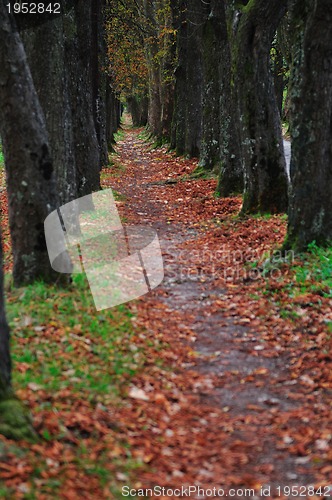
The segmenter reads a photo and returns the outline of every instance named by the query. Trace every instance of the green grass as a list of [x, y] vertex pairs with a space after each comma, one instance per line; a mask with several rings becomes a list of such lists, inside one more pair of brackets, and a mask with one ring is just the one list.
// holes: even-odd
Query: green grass
[[115, 201], [121, 202], [125, 202], [127, 199], [126, 195], [123, 194], [114, 189], [112, 189], [113, 194]]
[[217, 176], [216, 172], [213, 170], [208, 170], [203, 167], [204, 166], [198, 165], [194, 170], [193, 172], [188, 175], [184, 175], [184, 181], [186, 178], [190, 180], [203, 179], [209, 179], [216, 178]]
[[[323, 301], [332, 298], [332, 246], [326, 247], [318, 247], [314, 241], [308, 247], [308, 251], [296, 256], [291, 250], [285, 255], [278, 251], [274, 255], [267, 254], [258, 261], [247, 262], [244, 266], [248, 269], [257, 269], [265, 280], [265, 284], [262, 291], [263, 295], [270, 297], [278, 307], [280, 316], [294, 321], [298, 321], [299, 316], [296, 312], [292, 310], [292, 300], [303, 297], [305, 303], [319, 310]], [[327, 322], [327, 329], [332, 332], [332, 322]], [[273, 275], [275, 279], [270, 280]]]
[[267, 212], [268, 213], [260, 213], [260, 212], [256, 214], [253, 214], [250, 216], [252, 219], [256, 219], [260, 220], [261, 219], [270, 220], [273, 216], [272, 214]]
[[[76, 275], [71, 288], [63, 289], [40, 282], [23, 289], [15, 290], [9, 293], [7, 311], [13, 339], [13, 363], [29, 363], [29, 369], [23, 373], [14, 369], [14, 384], [22, 388], [34, 383], [48, 391], [58, 391], [66, 388], [83, 393], [88, 401], [103, 400], [104, 395], [108, 401], [110, 394], [120, 395], [123, 375], [127, 381], [143, 363], [143, 354], [132, 350], [131, 338], [134, 334], [129, 309], [124, 305], [97, 313], [84, 275]], [[29, 343], [20, 342], [20, 339], [29, 339]]]
[[323, 248], [317, 246], [315, 241], [308, 246], [308, 252], [305, 259], [301, 264], [294, 267], [296, 284], [302, 293], [314, 292], [320, 294], [325, 297], [332, 297], [332, 247]]
[[2, 146], [0, 142], [0, 168], [4, 168], [4, 157], [2, 149]]
[[[135, 332], [132, 322], [133, 315], [126, 304], [97, 312], [84, 274], [75, 275], [72, 284], [66, 288], [38, 282], [25, 288], [12, 289], [8, 278], [6, 283], [7, 295], [7, 316], [11, 328], [14, 390], [22, 397], [22, 391], [31, 391], [34, 400], [33, 413], [35, 419], [44, 412], [58, 413], [59, 428], [56, 432], [43, 426], [39, 431], [45, 447], [55, 441], [67, 443], [66, 414], [71, 406], [83, 401], [92, 410], [99, 404], [107, 411], [123, 404], [122, 397], [134, 375], [143, 367], [145, 360], [143, 349], [135, 344]], [[108, 487], [114, 498], [122, 498], [119, 492], [119, 484], [110, 472], [110, 462], [116, 470], [127, 475], [130, 483], [130, 472], [144, 465], [132, 457], [129, 446], [121, 440], [121, 446], [127, 447], [126, 456], [109, 458], [111, 448], [99, 454], [98, 459], [90, 457], [91, 449], [84, 449], [84, 439], [77, 430], [79, 443], [70, 445], [75, 457], [75, 464], [84, 476], [97, 478], [100, 485]], [[39, 498], [38, 494], [45, 493], [50, 498], [57, 498], [63, 483], [60, 475], [46, 480], [41, 491], [38, 485], [48, 467], [45, 457], [41, 455], [33, 458], [34, 468], [29, 477], [30, 492], [25, 495], [26, 499]], [[31, 455], [28, 444], [6, 444], [3, 451], [0, 444], [0, 458], [10, 453], [24, 458], [31, 463]], [[13, 491], [0, 484], [0, 498], [13, 498]], [[98, 442], [98, 437], [92, 434], [91, 438]]]
[[[314, 242], [308, 246], [308, 251], [292, 259], [290, 255], [288, 259], [280, 259], [276, 261], [271, 260], [267, 265], [267, 269], [262, 271], [262, 275], [266, 277], [266, 287], [263, 293], [268, 296], [272, 296], [279, 308], [281, 317], [292, 319], [294, 322], [298, 321], [298, 314], [291, 310], [292, 299], [297, 299], [303, 297], [306, 303], [319, 311], [323, 300], [332, 298], [332, 247], [323, 248], [317, 246]], [[281, 268], [287, 266], [287, 274], [281, 273], [277, 281], [282, 284], [282, 288], [275, 288], [274, 282], [269, 279], [269, 271], [273, 268]], [[327, 322], [327, 329], [332, 332], [332, 322]], [[280, 301], [280, 293], [283, 292], [283, 299]]]
[[[109, 154], [109, 164], [108, 162], [107, 168], [111, 168], [112, 170], [112, 176], [115, 177], [120, 175], [124, 175], [125, 171], [126, 171], [126, 167], [118, 161], [118, 157], [117, 159], [118, 154], [116, 152], [114, 153]], [[100, 177], [101, 183], [102, 185], [105, 180], [109, 180], [109, 175], [110, 175], [108, 171], [103, 170], [102, 169]]]
[[115, 142], [118, 142], [124, 139], [125, 135], [125, 133], [120, 127], [114, 135]]
[[151, 133], [148, 129], [149, 128], [144, 128], [138, 135], [138, 139], [142, 140], [146, 142], [152, 141], [153, 137]]

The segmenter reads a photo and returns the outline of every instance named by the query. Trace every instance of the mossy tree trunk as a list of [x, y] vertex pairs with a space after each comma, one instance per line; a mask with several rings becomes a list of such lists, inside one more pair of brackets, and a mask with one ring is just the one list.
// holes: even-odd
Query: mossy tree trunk
[[171, 9], [168, 7], [165, 11], [164, 18], [162, 26], [168, 34], [164, 36], [163, 47], [163, 56], [161, 60], [161, 96], [162, 110], [161, 117], [162, 137], [169, 141], [171, 136], [172, 121], [174, 106], [174, 74], [176, 53], [175, 38], [174, 34], [170, 31], [173, 22]]
[[247, 5], [243, 6], [234, 39], [233, 55], [234, 80], [239, 108], [241, 145], [244, 166], [244, 177], [245, 181], [244, 198], [242, 212], [247, 213], [267, 212], [274, 213], [287, 211], [287, 200], [288, 184], [285, 166], [280, 118], [277, 106], [273, 78], [270, 67], [270, 52], [272, 41], [278, 25], [286, 10], [287, 0], [250, 0]]
[[217, 168], [219, 172], [219, 181], [217, 191], [221, 196], [229, 196], [243, 191], [243, 176], [236, 110], [234, 103], [234, 94], [231, 83], [231, 56], [224, 1], [211, 0], [209, 13], [204, 24], [202, 36], [204, 81], [202, 123], [202, 141], [200, 155], [200, 165], [209, 170]]
[[158, 59], [158, 47], [156, 38], [157, 34], [156, 13], [157, 6], [155, 1], [143, 0], [144, 21], [148, 27], [147, 32], [144, 37], [145, 54], [147, 63], [149, 84], [148, 124], [152, 135], [160, 138], [162, 134], [162, 126], [161, 119], [162, 111], [161, 88], [161, 82], [160, 65]]
[[[105, 62], [106, 49], [102, 24], [102, 0], [94, 0], [90, 4], [80, 1], [75, 8], [68, 9], [64, 16], [55, 17], [47, 22], [22, 31], [21, 34], [35, 86], [45, 116], [56, 178], [59, 204], [66, 203], [81, 194], [86, 194], [99, 188], [99, 171], [101, 166], [107, 162], [105, 102], [106, 98], [106, 75], [101, 69]], [[84, 17], [85, 31], [81, 31], [80, 24]], [[45, 57], [45, 52], [49, 53], [51, 57]]]
[[297, 39], [303, 43], [296, 49], [293, 67], [293, 79], [297, 82], [292, 85], [292, 144], [291, 173], [292, 187], [290, 200], [288, 233], [285, 247], [303, 251], [313, 239], [319, 244], [332, 243], [332, 143], [331, 139], [332, 123], [332, 3], [328, 0], [298, 0], [293, 11], [293, 24], [305, 35]]
[[162, 112], [161, 91], [161, 87], [160, 70], [159, 66], [155, 61], [156, 52], [150, 47], [148, 57], [149, 65], [148, 63], [149, 73], [149, 97], [148, 118], [148, 122], [150, 130], [153, 136], [160, 138], [162, 135], [162, 127], [161, 116]]

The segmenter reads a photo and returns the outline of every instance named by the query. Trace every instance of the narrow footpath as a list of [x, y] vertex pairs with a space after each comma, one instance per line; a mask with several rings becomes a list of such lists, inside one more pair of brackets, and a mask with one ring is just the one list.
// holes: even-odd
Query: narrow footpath
[[[115, 164], [103, 172], [103, 186], [112, 188], [118, 195], [118, 209], [125, 223], [151, 226], [157, 230], [161, 244], [165, 268], [165, 278], [161, 285], [143, 298], [130, 304], [134, 315], [133, 320], [138, 333], [134, 342], [151, 346], [144, 369], [135, 379], [126, 404], [117, 414], [120, 427], [129, 438], [134, 458], [140, 458], [147, 466], [132, 476], [132, 488], [150, 488], [157, 485], [173, 488], [198, 484], [202, 489], [221, 488], [232, 498], [292, 498], [287, 487], [298, 486], [301, 498], [328, 498], [326, 486], [332, 484], [331, 445], [331, 357], [326, 351], [323, 318], [330, 317], [331, 304], [327, 301], [308, 309], [301, 301], [292, 305], [283, 302], [282, 286], [289, 278], [282, 266], [270, 269], [268, 273], [260, 272], [260, 264], [282, 243], [286, 229], [285, 217], [277, 216], [243, 219], [237, 217], [241, 204], [241, 198], [220, 199], [214, 196], [216, 179], [196, 178], [193, 173], [198, 164], [194, 161], [176, 157], [165, 148], [154, 149], [143, 138], [143, 131], [125, 127], [122, 139], [118, 141], [112, 160]], [[292, 306], [303, 312], [295, 322], [291, 316]], [[308, 491], [309, 484], [321, 488], [322, 494]], [[260, 494], [263, 484], [265, 495]]]

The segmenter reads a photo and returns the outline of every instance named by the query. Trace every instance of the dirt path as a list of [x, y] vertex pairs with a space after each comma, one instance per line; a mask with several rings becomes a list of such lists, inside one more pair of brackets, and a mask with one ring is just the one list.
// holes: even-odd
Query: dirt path
[[[165, 280], [157, 289], [132, 305], [136, 324], [145, 340], [151, 337], [151, 362], [147, 364], [143, 375], [135, 380], [135, 387], [142, 391], [132, 398], [123, 412], [123, 428], [128, 431], [135, 456], [141, 458], [148, 467], [134, 479], [133, 488], [147, 488], [159, 485], [171, 488], [192, 485], [208, 488], [250, 488], [256, 491], [245, 494], [238, 491], [233, 497], [263, 498], [260, 494], [261, 485], [271, 486], [271, 494], [266, 490], [265, 498], [292, 498], [283, 487], [292, 485], [329, 484], [331, 454], [328, 443], [331, 436], [328, 426], [328, 393], [297, 365], [302, 347], [295, 325], [289, 320], [280, 316], [276, 303], [271, 302], [262, 292], [265, 282], [250, 263], [280, 243], [284, 237], [285, 223], [282, 218], [240, 220], [235, 218], [241, 203], [240, 199], [221, 200], [214, 197], [215, 179], [186, 179], [196, 166], [195, 162], [176, 158], [164, 149], [149, 150], [149, 145], [143, 142], [137, 130], [127, 129], [123, 140], [118, 142], [115, 166], [104, 173], [104, 183], [123, 195], [118, 203], [119, 211], [128, 223], [152, 225], [158, 232], [162, 247], [165, 269]], [[302, 498], [325, 498], [311, 495], [304, 488]], [[154, 356], [163, 360], [162, 364], [155, 364]]]

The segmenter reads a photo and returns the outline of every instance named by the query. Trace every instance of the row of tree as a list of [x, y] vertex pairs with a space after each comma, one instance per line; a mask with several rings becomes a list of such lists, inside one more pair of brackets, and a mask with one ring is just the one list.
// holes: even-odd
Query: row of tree
[[[103, 1], [67, 0], [61, 2], [62, 15], [28, 14], [14, 16], [10, 1], [0, 0], [0, 132], [5, 160], [10, 226], [13, 256], [13, 279], [16, 286], [25, 285], [39, 278], [49, 281], [56, 281], [60, 276], [51, 269], [45, 241], [44, 221], [49, 213], [61, 205], [74, 199], [100, 189], [100, 170], [108, 161], [108, 150], [112, 148], [113, 134], [118, 128], [120, 120], [120, 106], [113, 90], [108, 72]], [[0, 277], [0, 403], [4, 401], [14, 404], [11, 382], [11, 367], [9, 347], [9, 331], [5, 315], [3, 292], [3, 274], [1, 270]], [[8, 423], [6, 433], [15, 436], [15, 432]], [[21, 423], [26, 421], [23, 411]], [[4, 417], [2, 405], [0, 411]]]
[[[8, 10], [8, 0], [0, 0], [0, 130], [5, 157], [11, 237], [14, 260], [13, 275], [15, 285], [23, 285], [40, 278], [53, 281], [59, 277], [51, 269], [47, 253], [43, 223], [48, 214], [62, 204], [100, 188], [100, 168], [106, 164], [120, 116], [119, 95], [126, 98], [136, 124], [148, 123], [151, 133], [162, 141], [166, 139], [178, 153], [199, 156], [202, 168], [219, 170], [219, 193], [225, 197], [244, 189], [243, 213], [284, 211], [289, 203], [289, 227], [286, 245], [302, 250], [312, 239], [323, 243], [332, 239], [332, 220], [330, 216], [332, 199], [332, 151], [331, 147], [332, 113], [332, 5], [330, 0], [254, 0], [245, 1], [225, 0], [63, 0], [62, 14], [51, 18], [40, 16], [30, 23], [28, 16], [15, 18]], [[280, 121], [273, 76], [271, 72], [271, 49], [277, 28], [288, 8], [292, 37], [292, 63], [290, 111], [292, 136], [291, 194], [289, 199], [283, 152]], [[0, 399], [12, 398], [10, 375], [9, 334], [3, 303], [3, 277], [0, 273]]]
[[[332, 96], [331, 77], [331, 29], [332, 3], [326, 0], [172, 0], [115, 0], [112, 4], [112, 14], [109, 26], [109, 50], [116, 87], [127, 100], [135, 124], [148, 125], [153, 135], [166, 140], [177, 153], [199, 157], [201, 168], [218, 171], [219, 175], [218, 193], [222, 196], [229, 196], [243, 191], [242, 213], [289, 212], [289, 226], [285, 248], [304, 249], [309, 242], [325, 243], [332, 240], [331, 204], [332, 174], [331, 129]], [[292, 137], [291, 188], [286, 173], [282, 136], [281, 117], [284, 85], [283, 68], [290, 64], [290, 78], [287, 105]], [[123, 41], [126, 46], [139, 47], [139, 51], [127, 51], [123, 59]]]
[[46, 251], [43, 223], [48, 213], [63, 203], [100, 189], [100, 168], [106, 164], [113, 135], [119, 124], [119, 106], [108, 80], [102, 0], [91, 2], [78, 1], [73, 8], [45, 22], [40, 15], [40, 23], [32, 26], [21, 25], [10, 16], [5, 2], [1, 1], [0, 46], [0, 62], [3, 78], [0, 86], [1, 132], [6, 167], [10, 225], [14, 257], [13, 282], [17, 285], [29, 283], [39, 276], [53, 278]]

